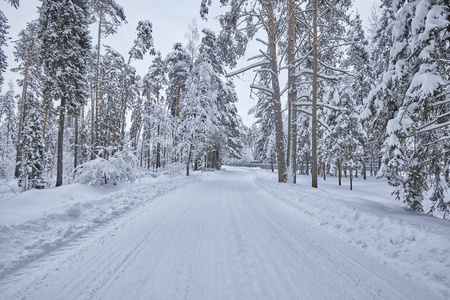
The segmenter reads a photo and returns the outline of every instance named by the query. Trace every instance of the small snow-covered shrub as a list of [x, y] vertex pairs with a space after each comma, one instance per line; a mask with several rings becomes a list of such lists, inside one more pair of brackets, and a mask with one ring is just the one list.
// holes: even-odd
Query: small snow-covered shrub
[[116, 184], [118, 182], [123, 182], [127, 181], [132, 183], [138, 178], [138, 158], [130, 151], [122, 151], [116, 153], [107, 159], [99, 158], [86, 162], [75, 169], [73, 173], [75, 182], [97, 186], [110, 183]]

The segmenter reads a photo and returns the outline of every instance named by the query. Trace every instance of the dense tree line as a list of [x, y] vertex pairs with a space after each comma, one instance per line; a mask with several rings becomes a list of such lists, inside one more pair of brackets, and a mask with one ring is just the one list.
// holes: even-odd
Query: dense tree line
[[[30, 21], [13, 42], [16, 65], [11, 70], [23, 78], [17, 82], [20, 90], [17, 94], [12, 83], [1, 96], [0, 117], [0, 178], [11, 178], [14, 174], [23, 190], [45, 188], [53, 184], [53, 180], [56, 176], [56, 187], [74, 180], [97, 184], [120, 180], [134, 180], [137, 174], [129, 168], [141, 168], [155, 172], [160, 168], [173, 163], [184, 163], [188, 173], [191, 165], [196, 169], [219, 168], [225, 159], [240, 158], [243, 146], [240, 135], [242, 123], [235, 106], [237, 98], [232, 81], [225, 78], [222, 63], [218, 58], [215, 33], [204, 28], [201, 35], [194, 23], [187, 34], [189, 44], [186, 48], [179, 42], [175, 43], [173, 50], [164, 57], [156, 51], [153, 42], [153, 24], [148, 21], [138, 21], [136, 29], [136, 37], [125, 57], [111, 46], [102, 43], [104, 38], [115, 33], [126, 18], [123, 8], [115, 0], [93, 0], [89, 1], [69, 0], [60, 1], [42, 0], [37, 19]], [[146, 74], [138, 74], [132, 65], [133, 61], [140, 60], [149, 55], [155, 56]], [[7, 18], [0, 12], [0, 50], [6, 45], [8, 32]], [[6, 57], [2, 49], [0, 53], [0, 75], [7, 71]], [[92, 25], [98, 28], [94, 46], [88, 27]], [[13, 6], [18, 8], [19, 1], [8, 1]]]
[[[449, 2], [444, 0], [383, 1], [372, 11], [368, 30], [364, 31], [358, 14], [352, 16], [352, 1], [288, 0], [220, 0], [229, 10], [219, 18], [223, 29], [220, 35], [223, 59], [230, 67], [234, 67], [237, 59], [244, 55], [248, 42], [253, 39], [262, 45], [258, 53], [253, 53], [249, 65], [228, 75], [233, 76], [252, 69], [256, 74], [252, 87], [258, 103], [252, 111], [257, 119], [256, 126], [252, 127], [254, 139], [253, 150], [255, 158], [272, 163], [277, 156], [279, 182], [295, 181], [296, 172], [312, 174], [312, 187], [318, 187], [317, 176], [337, 175], [340, 186], [342, 174], [350, 177], [350, 189], [355, 175], [366, 179], [367, 173], [386, 178], [395, 189], [393, 196], [405, 203], [406, 210], [421, 211], [450, 219], [449, 182], [449, 88], [449, 48], [450, 38]], [[201, 0], [201, 15], [207, 16], [212, 0]], [[281, 115], [280, 99], [287, 98], [286, 113]], [[287, 73], [287, 82], [281, 82], [282, 75]]]
[[[115, 33], [126, 18], [124, 11], [114, 0], [64, 1], [42, 0], [38, 20], [30, 21], [14, 43], [17, 65], [12, 69], [23, 77], [19, 82], [21, 90], [17, 95], [12, 85], [1, 95], [0, 120], [1, 151], [0, 176], [6, 177], [13, 172], [24, 189], [46, 187], [55, 175], [59, 185], [86, 171], [87, 167], [103, 166], [109, 161], [131, 161], [143, 168], [156, 170], [174, 162], [185, 164], [187, 175], [191, 168], [218, 168], [226, 158], [241, 156], [244, 143], [253, 150], [254, 158], [278, 165], [278, 182], [296, 182], [297, 173], [311, 175], [311, 186], [318, 187], [318, 176], [335, 175], [341, 186], [342, 176], [349, 177], [352, 189], [354, 177], [371, 175], [386, 178], [395, 189], [393, 196], [403, 202], [408, 210], [422, 211], [449, 219], [450, 209], [448, 197], [450, 148], [449, 51], [450, 35], [449, 4], [447, 0], [383, 1], [373, 10], [367, 30], [363, 30], [362, 21], [358, 14], [352, 14], [352, 0], [219, 0], [227, 11], [217, 18], [222, 28], [218, 34], [206, 29], [199, 32], [193, 22], [189, 27], [186, 47], [179, 41], [174, 44], [172, 51], [164, 56], [155, 49], [152, 36], [153, 26], [149, 21], [138, 21], [136, 38], [126, 57], [101, 41], [107, 36]], [[250, 70], [256, 73], [251, 87], [258, 104], [252, 109], [257, 121], [251, 129], [243, 128], [235, 107], [237, 97], [231, 77]], [[6, 17], [0, 12], [0, 75], [7, 70], [6, 58], [2, 48], [7, 42], [8, 27]], [[227, 73], [226, 67], [234, 69], [252, 39], [261, 47], [250, 55], [248, 66]], [[146, 74], [138, 74], [131, 64], [147, 55], [155, 56]], [[95, 47], [86, 29], [93, 22], [99, 27]], [[206, 19], [212, 0], [200, 0], [200, 15]], [[19, 1], [6, 1], [18, 8]]]

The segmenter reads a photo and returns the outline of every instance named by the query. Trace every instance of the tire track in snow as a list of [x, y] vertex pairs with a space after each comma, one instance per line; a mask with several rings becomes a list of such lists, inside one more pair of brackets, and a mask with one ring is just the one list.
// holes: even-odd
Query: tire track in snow
[[[410, 288], [412, 284], [397, 274], [391, 273], [378, 262], [369, 260], [335, 237], [331, 236], [290, 207], [259, 188], [250, 172], [238, 169], [226, 172], [218, 172], [205, 180], [162, 196], [152, 203], [117, 220], [64, 253], [56, 253], [53, 263], [62, 265], [56, 273], [52, 270], [49, 262], [31, 272], [34, 277], [28, 290], [15, 293], [16, 298], [37, 298], [76, 299], [271, 299], [421, 299], [424, 295]], [[19, 276], [17, 282], [11, 284], [17, 287], [30, 282]]]

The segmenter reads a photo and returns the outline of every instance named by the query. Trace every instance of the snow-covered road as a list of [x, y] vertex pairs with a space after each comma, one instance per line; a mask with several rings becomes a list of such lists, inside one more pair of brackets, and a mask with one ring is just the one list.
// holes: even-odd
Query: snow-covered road
[[274, 200], [273, 196], [263, 190], [256, 184], [253, 171], [230, 167], [227, 171], [215, 173], [201, 181], [158, 197], [154, 201], [105, 224], [6, 276], [0, 280], [0, 299], [432, 299], [440, 295], [429, 292], [428, 288], [395, 272], [310, 222], [287, 203]]

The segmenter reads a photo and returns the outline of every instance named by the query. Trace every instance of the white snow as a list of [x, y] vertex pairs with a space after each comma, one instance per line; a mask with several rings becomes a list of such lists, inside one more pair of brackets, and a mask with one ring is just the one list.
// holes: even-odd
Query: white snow
[[354, 178], [353, 192], [348, 190], [346, 177], [341, 188], [334, 177], [319, 181], [319, 189], [310, 188], [310, 176], [297, 176], [297, 185], [276, 183], [277, 175], [266, 170], [225, 167], [223, 171], [185, 177], [179, 172], [146, 179], [135, 185], [128, 184], [95, 188], [78, 184], [42, 191], [30, 191], [0, 202], [0, 299], [382, 299], [445, 299], [450, 297], [450, 223], [424, 214], [405, 212], [401, 204], [390, 197], [391, 188], [382, 180]]
[[0, 203], [0, 264], [0, 278], [14, 270], [19, 268], [54, 249], [58, 248], [83, 234], [92, 230], [132, 209], [143, 205], [159, 195], [183, 186], [190, 182], [195, 182], [199, 176], [188, 177], [180, 176], [181, 172], [176, 172], [177, 176], [173, 176], [173, 172], [155, 178], [151, 177], [143, 179], [136, 185], [122, 183], [122, 184], [97, 187], [79, 184], [72, 184], [46, 190], [31, 190], [10, 198]]

